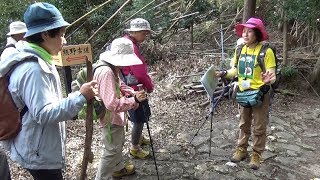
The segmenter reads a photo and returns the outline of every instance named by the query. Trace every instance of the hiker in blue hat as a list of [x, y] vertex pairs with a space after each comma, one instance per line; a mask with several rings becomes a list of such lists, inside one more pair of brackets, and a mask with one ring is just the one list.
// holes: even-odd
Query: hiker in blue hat
[[3, 77], [15, 65], [19, 62], [19, 66], [15, 67], [11, 74], [8, 88], [18, 109], [28, 109], [22, 116], [22, 123], [21, 130], [17, 136], [4, 142], [10, 153], [10, 157], [24, 168], [30, 172], [34, 179], [39, 180], [59, 180], [63, 179], [62, 170], [64, 166], [64, 146], [66, 138], [64, 121], [69, 120], [76, 116], [87, 100], [91, 99], [97, 94], [96, 81], [83, 84], [79, 91], [69, 94], [67, 98], [63, 98], [61, 84], [58, 72], [55, 66], [52, 62], [52, 56], [57, 55], [66, 41], [64, 37], [66, 28], [70, 24], [65, 21], [57, 8], [51, 4], [47, 3], [34, 3], [28, 7], [24, 15], [24, 21], [28, 29], [25, 35], [26, 41], [20, 41], [16, 44], [16, 48], [19, 52], [12, 54], [3, 61], [0, 62], [0, 77]]

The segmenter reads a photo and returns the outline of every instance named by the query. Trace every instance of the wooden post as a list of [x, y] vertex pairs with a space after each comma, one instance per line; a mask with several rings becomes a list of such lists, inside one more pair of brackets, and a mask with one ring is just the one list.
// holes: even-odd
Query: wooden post
[[[86, 173], [88, 162], [92, 163], [93, 159], [93, 154], [91, 150], [92, 139], [93, 131], [93, 99], [87, 101], [86, 118], [86, 131], [85, 144], [83, 158], [82, 165], [81, 169], [80, 180], [85, 180], [87, 175]], [[93, 77], [92, 68], [92, 64], [87, 58], [86, 62], [87, 72], [87, 82], [88, 82], [92, 81]]]
[[70, 66], [66, 66], [62, 67], [64, 81], [65, 89], [66, 96], [68, 96], [69, 92], [70, 94], [72, 90], [71, 90], [72, 74]]
[[286, 11], [287, 10], [283, 9], [283, 30], [282, 28], [283, 32], [283, 61], [282, 63], [285, 67], [288, 63], [287, 56], [287, 45], [288, 29], [287, 18]]

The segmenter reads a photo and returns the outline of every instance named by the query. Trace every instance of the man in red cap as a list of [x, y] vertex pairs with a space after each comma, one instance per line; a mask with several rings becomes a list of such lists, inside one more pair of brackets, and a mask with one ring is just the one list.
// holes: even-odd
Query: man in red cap
[[276, 78], [275, 76], [276, 64], [274, 53], [271, 48], [267, 49], [264, 61], [265, 73], [259, 65], [257, 57], [263, 45], [262, 41], [269, 39], [267, 33], [261, 20], [257, 18], [250, 18], [245, 24], [237, 24], [235, 28], [236, 33], [238, 36], [243, 38], [244, 44], [239, 57], [235, 54], [233, 61], [233, 68], [226, 71], [215, 72], [218, 77], [222, 77], [231, 78], [235, 76], [238, 76], [239, 91], [242, 92], [254, 90], [261, 90], [263, 94], [262, 95], [261, 104], [250, 107], [241, 107], [240, 112], [240, 131], [236, 150], [231, 159], [232, 162], [238, 162], [245, 159], [248, 155], [247, 149], [249, 145], [248, 142], [251, 132], [252, 119], [254, 119], [253, 124], [254, 127], [253, 132], [253, 151], [251, 155], [250, 166], [253, 169], [257, 169], [260, 167], [261, 155], [265, 149], [266, 141], [266, 132], [267, 126], [270, 96], [270, 85], [275, 82]]

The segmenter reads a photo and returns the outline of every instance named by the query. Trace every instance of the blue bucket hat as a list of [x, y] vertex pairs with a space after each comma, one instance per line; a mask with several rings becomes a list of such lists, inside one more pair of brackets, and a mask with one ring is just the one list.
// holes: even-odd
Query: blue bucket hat
[[29, 6], [25, 13], [24, 14], [24, 21], [26, 24], [28, 30], [27, 31], [25, 35], [25, 37], [27, 37], [38, 33], [47, 31], [53, 29], [70, 25], [69, 23], [64, 20], [59, 10], [53, 5], [48, 3], [40, 2], [39, 3], [35, 3]]

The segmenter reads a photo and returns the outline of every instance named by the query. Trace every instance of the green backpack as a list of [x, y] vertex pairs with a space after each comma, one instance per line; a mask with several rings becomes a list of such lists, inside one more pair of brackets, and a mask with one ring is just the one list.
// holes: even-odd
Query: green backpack
[[[103, 102], [99, 97], [95, 97], [94, 100], [93, 105], [94, 109], [93, 114], [93, 119], [96, 120], [97, 120], [105, 116], [106, 110], [106, 109]], [[80, 90], [80, 88], [86, 81], [87, 83], [87, 70], [86, 68], [82, 68], [77, 74], [76, 80], [72, 81], [71, 87], [73, 92], [76, 91]], [[78, 115], [79, 118], [84, 119], [86, 118], [86, 114], [87, 104], [85, 104], [83, 108], [80, 111]], [[93, 64], [93, 75], [97, 68], [104, 66], [108, 66], [111, 67], [107, 64], [103, 64], [99, 63], [101, 64]], [[118, 95], [120, 94], [120, 90], [119, 85], [116, 85]]]
[[[109, 142], [111, 143], [111, 111], [106, 109], [103, 102], [100, 98], [96, 97], [94, 99], [93, 108], [94, 106], [93, 115], [93, 120], [97, 120], [104, 117], [106, 114], [108, 122], [107, 124], [108, 132], [107, 137]], [[71, 85], [72, 87], [72, 91], [75, 91], [79, 90], [83, 83], [87, 82], [87, 71], [85, 67], [78, 72], [77, 77], [72, 83]], [[97, 64], [93, 64], [93, 75], [97, 68], [104, 66], [108, 66], [112, 69], [114, 76], [115, 81], [116, 83], [116, 87], [117, 97], [121, 98], [120, 97], [120, 84], [119, 86], [117, 75], [116, 77], [115, 72], [113, 69], [109, 64], [105, 63], [101, 63]], [[78, 114], [78, 117], [85, 120], [86, 116], [87, 104], [85, 104]]]

